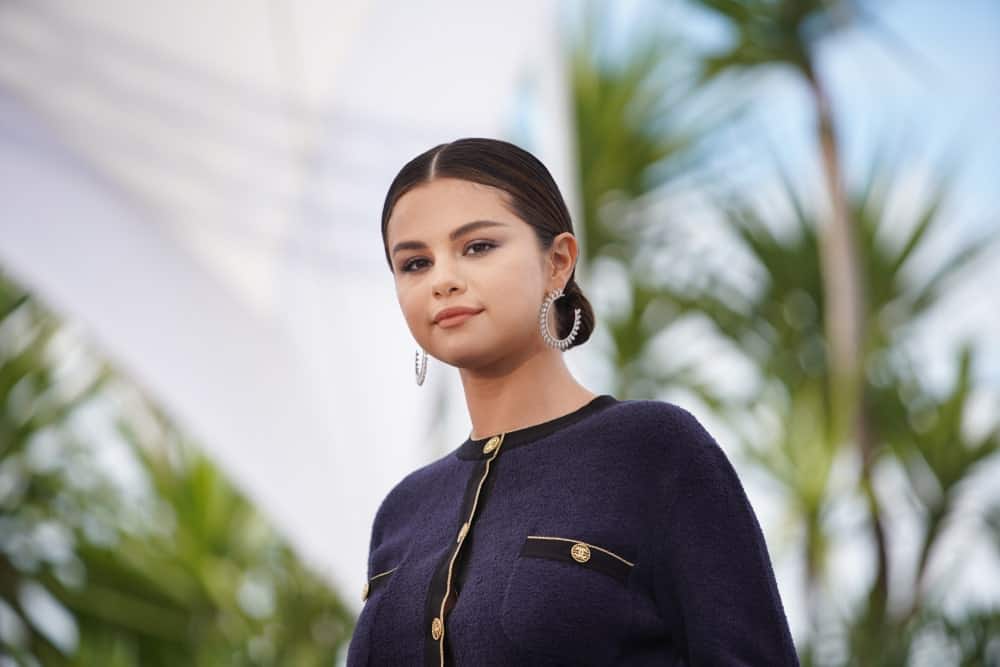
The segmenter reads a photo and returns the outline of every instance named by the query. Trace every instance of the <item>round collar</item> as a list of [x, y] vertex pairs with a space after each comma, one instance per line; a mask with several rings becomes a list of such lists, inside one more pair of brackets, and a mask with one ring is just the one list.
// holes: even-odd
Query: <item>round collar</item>
[[[504, 449], [516, 447], [536, 441], [620, 401], [610, 394], [600, 394], [576, 410], [544, 422], [509, 431], [504, 434], [503, 445]], [[502, 433], [497, 433], [478, 439], [467, 438], [457, 449], [456, 454], [460, 459], [473, 460], [480, 460], [488, 457], [490, 453], [484, 453], [483, 448], [490, 438]]]

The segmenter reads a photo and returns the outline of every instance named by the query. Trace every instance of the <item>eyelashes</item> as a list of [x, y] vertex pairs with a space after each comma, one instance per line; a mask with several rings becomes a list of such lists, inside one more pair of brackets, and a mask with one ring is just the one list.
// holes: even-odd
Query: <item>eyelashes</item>
[[[478, 256], [487, 254], [493, 249], [497, 247], [497, 244], [490, 241], [474, 241], [466, 246], [465, 250], [466, 252], [473, 248], [482, 247], [482, 251], [474, 252], [472, 256]], [[417, 257], [409, 260], [402, 265], [401, 271], [405, 273], [417, 272], [425, 266], [421, 262], [427, 263], [426, 258]]]

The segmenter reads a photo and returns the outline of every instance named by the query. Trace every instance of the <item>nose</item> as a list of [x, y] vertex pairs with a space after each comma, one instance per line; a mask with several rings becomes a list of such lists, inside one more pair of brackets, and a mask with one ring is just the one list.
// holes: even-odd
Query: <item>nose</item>
[[438, 271], [438, 275], [433, 283], [433, 291], [436, 296], [450, 296], [452, 293], [464, 290], [464, 282], [456, 273], [454, 269], [446, 262], [440, 262], [435, 267]]
[[436, 296], [445, 295], [450, 295], [454, 292], [457, 292], [461, 290], [461, 286], [453, 279], [450, 279], [436, 283], [434, 287], [434, 292]]

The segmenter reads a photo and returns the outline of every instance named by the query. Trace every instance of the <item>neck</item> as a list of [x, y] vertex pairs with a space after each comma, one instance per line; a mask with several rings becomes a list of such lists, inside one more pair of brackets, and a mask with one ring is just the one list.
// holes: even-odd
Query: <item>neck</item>
[[579, 384], [566, 366], [561, 352], [548, 347], [518, 362], [501, 364], [488, 369], [459, 369], [472, 426], [471, 439], [479, 439], [544, 422], [576, 410], [594, 398], [596, 394]]

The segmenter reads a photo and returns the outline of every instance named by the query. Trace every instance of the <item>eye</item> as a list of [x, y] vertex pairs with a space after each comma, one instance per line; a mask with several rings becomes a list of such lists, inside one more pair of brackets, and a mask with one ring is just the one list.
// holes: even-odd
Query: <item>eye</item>
[[484, 254], [497, 246], [495, 244], [489, 241], [476, 241], [471, 243], [467, 246], [466, 251], [477, 247], [481, 247], [485, 248], [484, 251], [472, 253], [478, 255]]
[[414, 265], [420, 262], [426, 262], [427, 260], [423, 258], [414, 258], [404, 263], [401, 268], [401, 271], [406, 272], [411, 272], [416, 270], [420, 267], [415, 267]]

